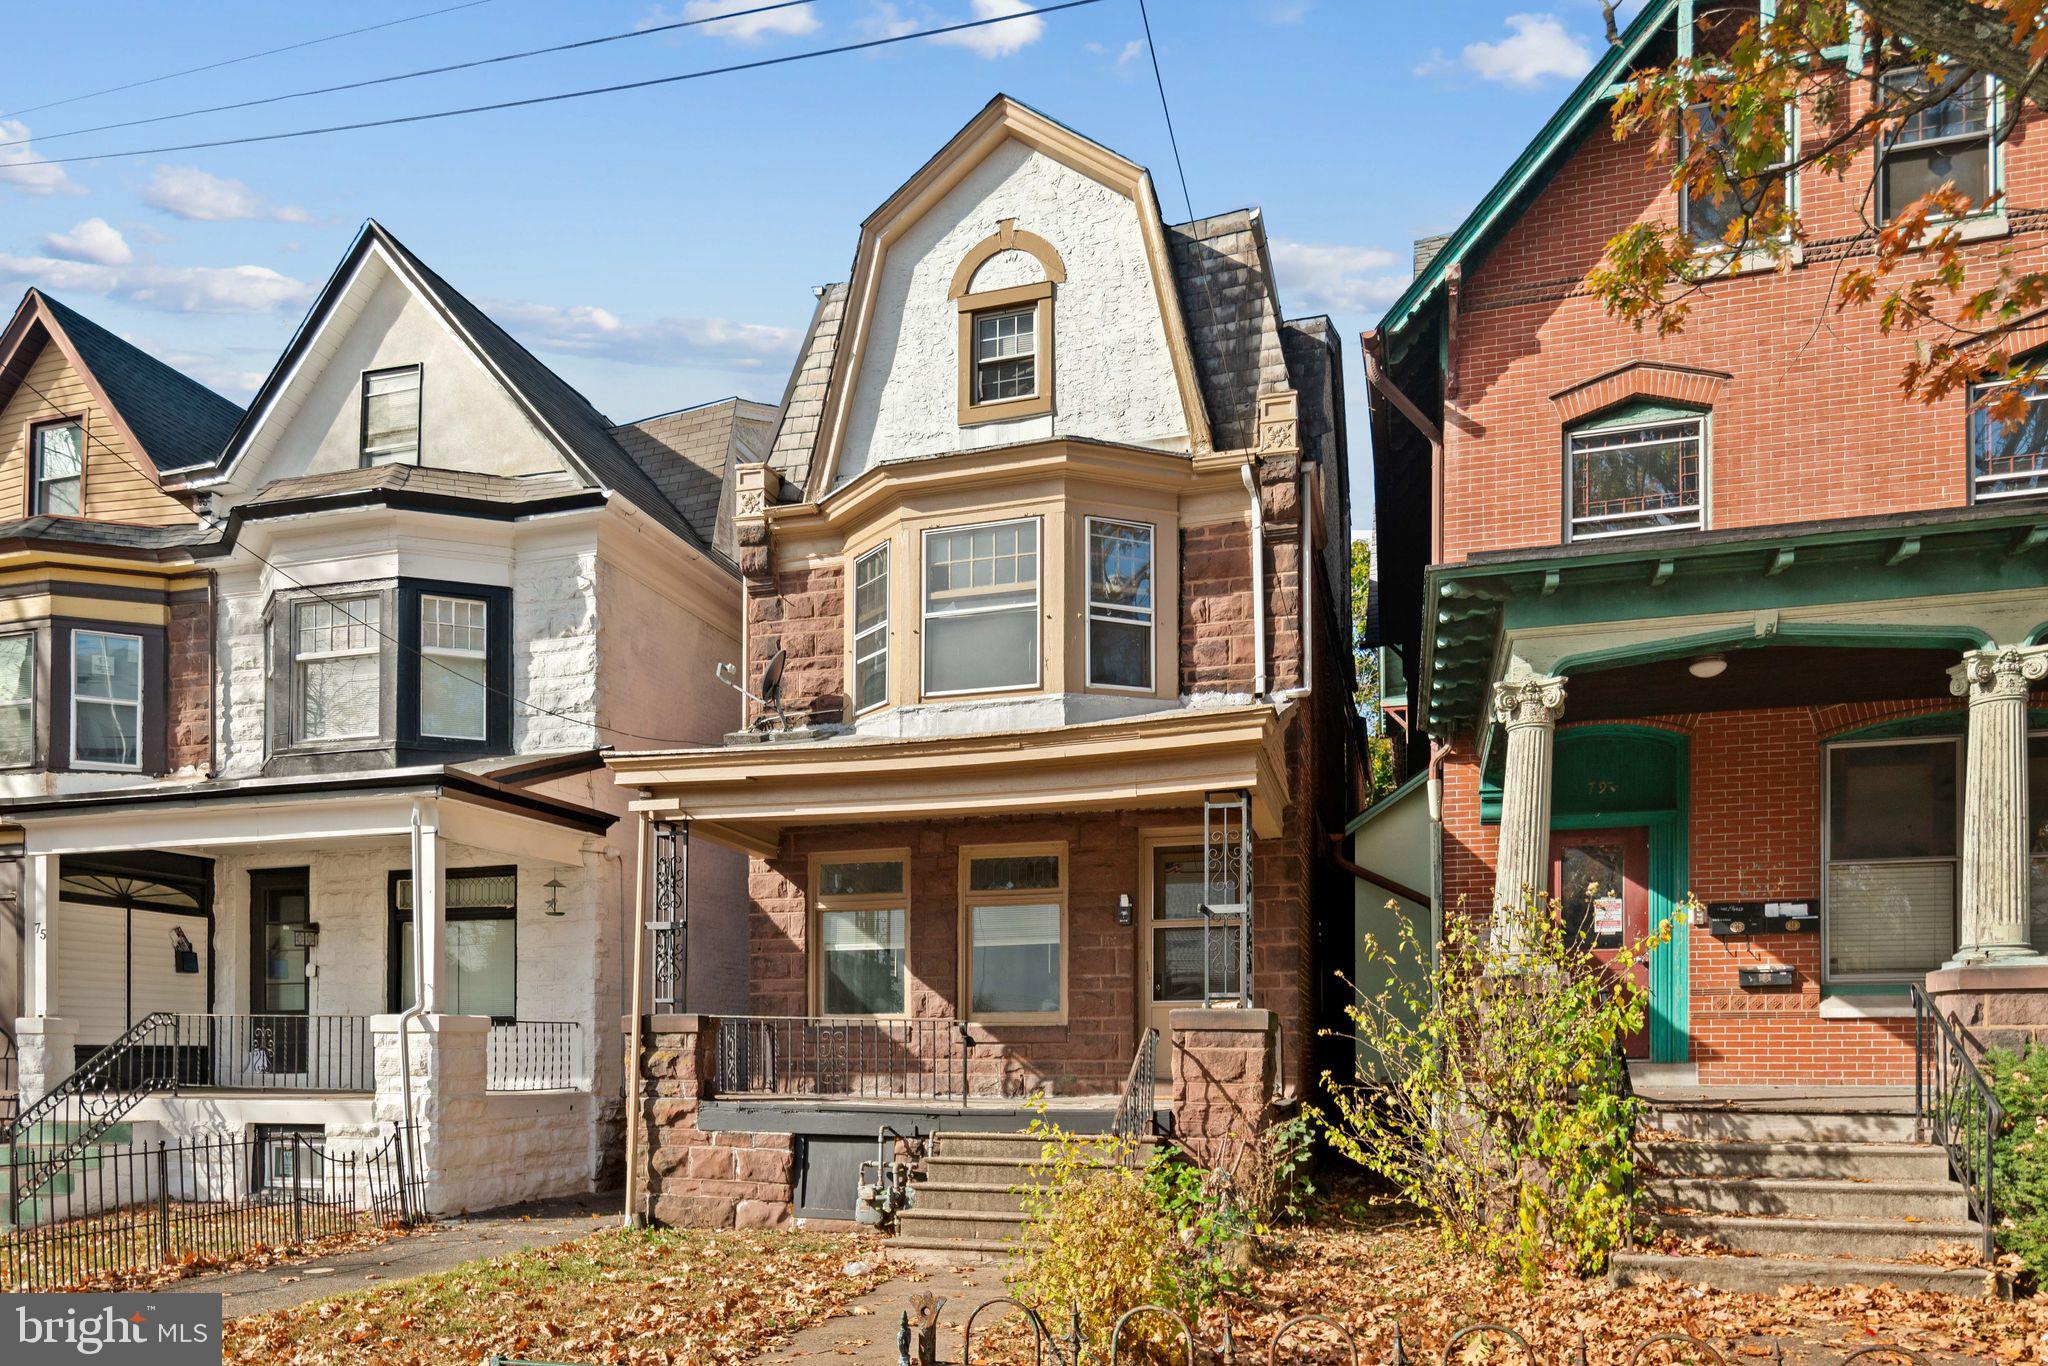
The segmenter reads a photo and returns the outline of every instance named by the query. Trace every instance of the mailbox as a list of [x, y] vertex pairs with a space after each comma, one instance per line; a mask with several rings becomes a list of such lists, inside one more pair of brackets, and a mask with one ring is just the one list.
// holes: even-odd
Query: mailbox
[[1717, 938], [1744, 938], [1767, 934], [1814, 932], [1820, 919], [1811, 902], [1757, 901], [1717, 901], [1706, 903], [1709, 932]]
[[1796, 933], [1817, 931], [1819, 916], [1810, 902], [1773, 902], [1765, 905], [1764, 914], [1768, 931], [1772, 933]]
[[1764, 966], [1760, 967], [1746, 967], [1738, 969], [1738, 984], [1743, 989], [1789, 988], [1795, 984], [1794, 969], [1788, 966]]

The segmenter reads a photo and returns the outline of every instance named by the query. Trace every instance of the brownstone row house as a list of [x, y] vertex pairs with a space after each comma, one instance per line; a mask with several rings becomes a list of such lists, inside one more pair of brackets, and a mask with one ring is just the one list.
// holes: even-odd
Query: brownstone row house
[[[1694, 896], [1703, 906], [1648, 963], [1649, 1029], [1631, 1045], [1639, 1083], [1693, 1088], [1782, 1087], [1818, 1113], [1853, 1102], [1911, 1105], [1918, 1058], [1940, 1035], [1914, 1003], [1916, 987], [1992, 1042], [2020, 1036], [2048, 984], [2048, 699], [2031, 692], [2048, 648], [2048, 453], [2038, 421], [2008, 430], [1971, 413], [1980, 390], [1923, 407], [1898, 393], [1905, 351], [1865, 310], [1832, 311], [1837, 268], [1873, 253], [1865, 193], [1880, 219], [1946, 179], [1989, 208], [1962, 224], [1972, 278], [2048, 262], [2048, 158], [2031, 108], [2008, 143], [1993, 144], [2006, 93], [1980, 82], [1859, 152], [1847, 175], [1795, 177], [1805, 236], [1780, 270], [1758, 255], [1735, 259], [1696, 296], [1684, 331], [1665, 337], [1609, 319], [1583, 283], [1616, 232], [1647, 221], [1717, 237], [1730, 206], [1676, 195], [1647, 134], [1616, 141], [1608, 115], [1619, 83], [1733, 29], [1744, 8], [1662, 0], [1645, 7], [1455, 232], [1418, 244], [1415, 279], [1364, 341], [1374, 441], [1381, 630], [1410, 781], [1395, 815], [1431, 846], [1433, 914], [1480, 913], [1529, 889], [1557, 896], [1598, 953], [1643, 937]], [[1899, 1253], [1927, 1240], [1967, 1235], [1982, 1194], [1822, 1191], [1835, 1224], [1715, 1221], [1723, 1214], [1813, 1213], [1775, 1179], [1854, 1175], [1846, 1157], [1817, 1168], [1766, 1167], [1743, 1189], [1667, 1189], [1665, 1200], [1700, 1215], [1686, 1230], [1752, 1250]], [[1866, 108], [1876, 55], [1854, 40], [1828, 56], [1848, 110]], [[1819, 1113], [1754, 1133], [1777, 1139], [1872, 1132]], [[1911, 1213], [1925, 1221], [1918, 1235], [1884, 1222]], [[1816, 113], [1791, 111], [1794, 143]]]
[[[651, 831], [656, 924], [684, 913], [666, 880], [691, 849], [734, 848], [749, 857], [747, 1014], [657, 1016], [648, 1207], [661, 1218], [761, 1220], [853, 1212], [855, 1164], [874, 1153], [878, 1127], [1020, 1129], [1026, 1097], [1043, 1093], [1068, 1124], [1106, 1128], [1124, 1100], [1151, 1114], [1153, 1063], [1189, 1117], [1233, 1087], [1300, 1096], [1311, 1079], [1333, 958], [1319, 934], [1349, 935], [1350, 884], [1331, 846], [1355, 802], [1358, 747], [1350, 689], [1347, 490], [1340, 351], [1327, 319], [1283, 316], [1257, 210], [1167, 224], [1147, 170], [1008, 98], [996, 98], [862, 223], [849, 282], [823, 287], [765, 459], [739, 465], [734, 520], [744, 595], [748, 722], [721, 745], [609, 756]], [[942, 1242], [971, 1242], [1015, 1216], [939, 1217], [935, 1193], [904, 1232]], [[656, 987], [657, 1011], [696, 1012], [688, 995]], [[1211, 1044], [1229, 1063], [1189, 1061]]]

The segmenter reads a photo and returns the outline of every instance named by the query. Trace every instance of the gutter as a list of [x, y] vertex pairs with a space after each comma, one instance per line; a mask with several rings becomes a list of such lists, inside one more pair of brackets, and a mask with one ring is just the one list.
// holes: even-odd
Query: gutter
[[1333, 846], [1332, 860], [1338, 868], [1358, 879], [1371, 883], [1396, 896], [1427, 908], [1433, 903], [1429, 895], [1373, 872], [1354, 862], [1343, 851], [1345, 836], [1341, 833], [1329, 833], [1325, 836]]
[[493, 521], [517, 521], [538, 516], [606, 505], [609, 496], [600, 489], [581, 490], [514, 503], [415, 490], [380, 488], [336, 494], [320, 494], [242, 505], [233, 508], [223, 534], [216, 540], [190, 547], [193, 559], [220, 557], [232, 552], [245, 522], [375, 506], [473, 517]]

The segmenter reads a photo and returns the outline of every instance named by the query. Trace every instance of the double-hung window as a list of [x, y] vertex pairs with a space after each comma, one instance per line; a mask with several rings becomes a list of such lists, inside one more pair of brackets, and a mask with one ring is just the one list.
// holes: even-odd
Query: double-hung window
[[375, 737], [380, 733], [382, 684], [381, 599], [375, 595], [307, 600], [294, 604], [292, 642], [294, 742], [310, 742]]
[[[1888, 222], [1921, 197], [1948, 184], [1981, 207], [1994, 192], [1996, 177], [1994, 137], [1997, 97], [1995, 77], [1971, 76], [1943, 99], [1908, 116], [1881, 147], [1879, 178], [1879, 209], [1882, 220]], [[1953, 79], [1951, 72], [1932, 82], [1925, 68], [1913, 67], [1887, 73], [1882, 79], [1888, 94], [1909, 99], [1927, 96]]]
[[1038, 310], [1035, 304], [1019, 308], [996, 310], [976, 314], [973, 319], [973, 403], [981, 404], [1011, 401], [1033, 397], [1037, 392], [1037, 354], [1036, 329]]
[[[1742, 218], [1766, 218], [1783, 203], [1796, 202], [1796, 185], [1789, 168], [1796, 155], [1796, 115], [1788, 106], [1779, 155], [1756, 176], [1751, 199], [1743, 196], [1742, 176], [1724, 162], [1723, 169], [1728, 183], [1712, 198], [1686, 189], [1681, 192], [1681, 217], [1688, 236], [1701, 247], [1735, 249], [1739, 241], [1744, 248], [1762, 246], [1754, 225], [1747, 232], [1748, 241], [1743, 242], [1736, 226]], [[1688, 125], [1697, 128], [1697, 142], [1720, 149], [1726, 140], [1709, 104], [1698, 104], [1687, 109]]]
[[1063, 934], [1066, 910], [1065, 848], [1059, 845], [971, 848], [963, 852], [963, 910], [966, 923], [969, 1013], [975, 1018], [1059, 1016], [1064, 1010]]
[[889, 663], [889, 544], [885, 543], [861, 555], [854, 563], [854, 614], [853, 655], [854, 701], [856, 714], [881, 705], [887, 700]]
[[360, 463], [364, 467], [394, 464], [419, 464], [420, 448], [422, 369], [415, 365], [367, 372], [363, 376]]
[[924, 694], [933, 695], [1036, 688], [1040, 680], [1039, 521], [1032, 518], [924, 533], [923, 633], [922, 640]]
[[1154, 528], [1147, 524], [1089, 517], [1086, 521], [1088, 585], [1087, 661], [1089, 686], [1151, 692], [1154, 686]]
[[420, 679], [419, 728], [422, 736], [483, 742], [488, 736], [488, 604], [484, 600], [433, 594], [420, 595]]
[[1901, 742], [1837, 744], [1827, 750], [1827, 800], [1825, 905], [1826, 959], [1830, 978], [1917, 979], [1947, 960], [1955, 949], [1958, 884], [1960, 742], [1952, 737]]
[[1569, 489], [1570, 539], [1575, 540], [1674, 529], [1699, 528], [1703, 523], [1705, 416], [1683, 410], [1652, 412], [1637, 408], [1612, 420], [1599, 421], [1573, 429], [1567, 436], [1567, 474]]
[[[444, 877], [444, 916], [446, 927], [439, 1009], [450, 1014], [489, 1016], [503, 1024], [516, 1020], [517, 876], [515, 869], [503, 867], [450, 871]], [[395, 1011], [412, 1006], [417, 938], [413, 881], [408, 873], [393, 876], [393, 931], [397, 946], [392, 996]]]
[[0, 767], [23, 767], [33, 764], [35, 757], [35, 724], [36, 638], [32, 631], [0, 635]]
[[2024, 417], [2013, 424], [2000, 421], [1987, 410], [1987, 403], [2002, 384], [1996, 383], [1973, 386], [1969, 393], [1969, 443], [1973, 500], [1981, 502], [2037, 494], [2048, 490], [2048, 383], [2036, 383], [2023, 390]]
[[886, 1015], [906, 1012], [905, 957], [907, 906], [907, 859], [901, 854], [850, 854], [823, 857], [813, 862], [816, 994], [817, 1012], [823, 1015]]
[[42, 516], [76, 516], [82, 514], [82, 486], [84, 455], [84, 433], [82, 424], [76, 421], [47, 423], [33, 429], [32, 514]]
[[142, 688], [143, 641], [139, 636], [80, 630], [72, 633], [72, 761], [75, 766], [91, 768], [137, 769], [141, 768]]

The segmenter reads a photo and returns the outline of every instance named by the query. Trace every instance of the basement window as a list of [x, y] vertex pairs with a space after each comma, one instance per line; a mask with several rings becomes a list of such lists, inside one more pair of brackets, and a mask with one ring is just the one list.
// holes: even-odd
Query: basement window
[[1707, 425], [1704, 412], [1642, 403], [1567, 433], [1568, 538], [1575, 541], [1703, 526]]

